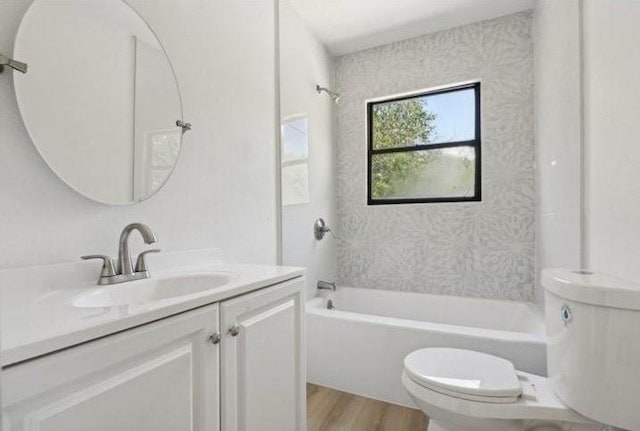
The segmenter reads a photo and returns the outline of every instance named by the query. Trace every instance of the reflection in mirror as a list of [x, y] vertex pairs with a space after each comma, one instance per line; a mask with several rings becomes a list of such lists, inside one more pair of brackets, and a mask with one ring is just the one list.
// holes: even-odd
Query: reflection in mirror
[[284, 206], [309, 203], [309, 160], [308, 137], [308, 122], [307, 117], [299, 117], [288, 120], [285, 120], [282, 124], [282, 204]]
[[182, 131], [175, 122], [182, 119], [181, 100], [174, 74], [163, 48], [153, 32], [138, 14], [122, 0], [35, 0], [23, 18], [16, 40], [15, 53], [30, 63], [29, 74], [15, 77], [16, 92], [21, 113], [30, 135], [39, 152], [56, 174], [76, 191], [96, 201], [111, 204], [126, 204], [144, 200], [159, 190], [168, 179], [177, 161], [181, 146]]

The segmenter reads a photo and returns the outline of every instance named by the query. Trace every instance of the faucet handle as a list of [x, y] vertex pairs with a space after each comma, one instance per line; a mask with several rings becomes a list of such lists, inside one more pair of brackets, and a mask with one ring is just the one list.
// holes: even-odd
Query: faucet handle
[[147, 272], [148, 270], [145, 258], [146, 255], [150, 253], [157, 253], [161, 251], [160, 249], [150, 249], [140, 253], [138, 256], [135, 267], [135, 272]]
[[84, 260], [97, 259], [103, 259], [103, 264], [101, 272], [100, 277], [111, 277], [115, 276], [115, 269], [113, 261], [109, 256], [103, 255], [87, 255], [80, 258]]

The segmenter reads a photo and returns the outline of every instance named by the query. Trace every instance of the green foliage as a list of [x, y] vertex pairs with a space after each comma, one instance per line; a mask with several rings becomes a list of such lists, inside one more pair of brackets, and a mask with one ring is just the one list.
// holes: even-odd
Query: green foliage
[[[397, 148], [428, 144], [434, 131], [436, 114], [428, 111], [424, 104], [416, 100], [409, 100], [405, 101], [380, 104], [373, 107], [372, 120], [374, 149]], [[372, 197], [377, 198], [382, 198], [394, 196], [400, 184], [408, 184], [416, 181], [425, 165], [433, 158], [431, 152], [400, 152], [374, 156], [372, 160]]]

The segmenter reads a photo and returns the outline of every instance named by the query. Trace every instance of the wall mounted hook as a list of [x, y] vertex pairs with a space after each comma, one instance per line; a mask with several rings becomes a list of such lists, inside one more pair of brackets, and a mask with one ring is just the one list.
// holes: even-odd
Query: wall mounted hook
[[11, 59], [0, 53], [0, 73], [4, 72], [3, 71], [5, 66], [8, 66], [15, 70], [25, 73], [27, 72], [28, 67], [27, 63], [22, 62]]
[[176, 122], [176, 126], [180, 127], [182, 129], [182, 133], [183, 135], [188, 131], [192, 130], [192, 126], [191, 123], [185, 122], [184, 122], [181, 120], [177, 120]]

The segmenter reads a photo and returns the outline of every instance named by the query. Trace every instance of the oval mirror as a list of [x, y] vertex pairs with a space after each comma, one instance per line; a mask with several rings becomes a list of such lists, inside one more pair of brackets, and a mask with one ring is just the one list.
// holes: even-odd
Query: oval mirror
[[107, 204], [129, 204], [147, 199], [160, 189], [172, 173], [180, 152], [183, 130], [176, 121], [182, 121], [182, 104], [174, 72], [161, 43], [140, 15], [122, 0], [35, 0], [26, 13], [19, 27], [14, 50], [16, 58], [24, 58], [29, 66], [27, 74], [14, 74], [15, 89], [21, 114], [33, 142], [48, 165], [65, 183], [86, 197]]

